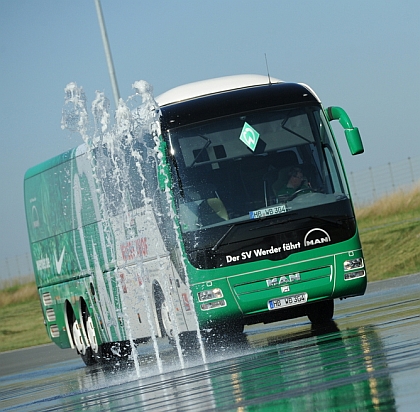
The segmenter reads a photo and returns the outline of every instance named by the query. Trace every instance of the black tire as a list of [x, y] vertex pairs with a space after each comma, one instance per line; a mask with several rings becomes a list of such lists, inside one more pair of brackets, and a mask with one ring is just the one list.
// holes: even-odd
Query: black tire
[[[80, 355], [82, 359], [86, 366], [91, 366], [98, 363], [97, 355], [94, 351], [90, 345], [86, 350], [85, 354], [80, 353]], [[87, 323], [90, 316], [87, 306], [83, 299], [82, 300], [82, 308], [83, 324], [85, 332], [87, 332], [88, 328], [88, 327]]]
[[69, 326], [71, 333], [71, 337], [77, 353], [81, 356], [82, 359], [85, 363], [87, 365], [89, 355], [88, 354], [88, 348], [85, 349], [85, 354], [82, 353], [79, 349], [77, 342], [80, 338], [80, 344], [84, 346], [86, 345], [83, 341], [82, 333], [79, 326], [77, 326], [77, 330], [78, 332], [76, 336], [75, 337], [75, 332], [74, 327], [79, 324], [78, 323], [75, 315], [72, 309], [70, 307], [71, 313], [71, 314], [69, 318], [68, 317], [69, 322]]
[[162, 311], [163, 305], [165, 301], [165, 298], [163, 293], [160, 287], [156, 287], [155, 290], [154, 294], [155, 298], [155, 305], [157, 317], [161, 335], [162, 337], [166, 337], [169, 336], [164, 325]]
[[199, 340], [198, 339], [197, 332], [195, 331], [188, 331], [179, 334], [179, 341], [181, 348], [184, 353], [188, 353], [196, 351], [200, 348]]
[[86, 350], [85, 354], [80, 354], [81, 357], [86, 366], [91, 366], [97, 364], [97, 359], [94, 353], [90, 347], [89, 346]]
[[95, 355], [95, 361], [103, 366], [112, 366], [118, 364], [122, 366], [129, 364], [132, 360], [132, 350], [131, 346], [130, 341], [123, 341], [119, 342], [114, 342], [104, 343], [99, 346], [98, 354]]
[[201, 333], [207, 339], [228, 339], [235, 336], [243, 334], [244, 329], [244, 325], [242, 321], [238, 320], [233, 320], [226, 322], [216, 322], [208, 325], [208, 327], [204, 328]]
[[329, 324], [333, 318], [334, 314], [334, 300], [326, 300], [309, 304], [307, 310], [307, 315], [312, 324], [316, 325], [320, 325]]

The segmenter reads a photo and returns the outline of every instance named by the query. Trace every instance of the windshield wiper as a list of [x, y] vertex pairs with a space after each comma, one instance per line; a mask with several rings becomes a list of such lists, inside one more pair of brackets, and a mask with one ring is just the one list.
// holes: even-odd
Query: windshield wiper
[[293, 130], [287, 127], [286, 126], [287, 121], [290, 119], [290, 115], [289, 115], [282, 121], [281, 126], [282, 128], [287, 131], [291, 133], [305, 141], [309, 143], [313, 143], [313, 141], [305, 137]]
[[229, 228], [221, 237], [212, 248], [211, 250], [214, 252], [217, 251], [217, 250], [221, 244], [230, 233], [236, 225], [237, 224], [232, 224]]
[[200, 134], [198, 136], [206, 140], [206, 143], [201, 149], [197, 155], [194, 159], [192, 163], [189, 167], [193, 167], [202, 153], [202, 152], [208, 148], [211, 143], [211, 140], [205, 136]]
[[244, 224], [249, 224], [250, 221], [248, 220], [243, 220], [245, 221], [240, 221], [235, 223], [231, 223], [231, 225], [228, 229], [220, 238], [211, 249], [213, 252], [217, 251], [220, 246], [222, 243], [228, 236], [232, 231], [235, 228]]

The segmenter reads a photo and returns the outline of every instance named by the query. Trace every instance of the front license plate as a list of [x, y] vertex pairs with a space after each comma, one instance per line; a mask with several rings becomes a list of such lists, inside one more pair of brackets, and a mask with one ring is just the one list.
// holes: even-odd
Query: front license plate
[[279, 214], [287, 212], [287, 208], [285, 204], [281, 204], [275, 206], [257, 210], [258, 211], [253, 211], [249, 212], [250, 219], [256, 219]]
[[299, 305], [307, 302], [308, 297], [307, 293], [301, 293], [299, 294], [293, 295], [285, 297], [272, 299], [268, 301], [268, 308], [269, 310], [273, 310], [296, 305]]

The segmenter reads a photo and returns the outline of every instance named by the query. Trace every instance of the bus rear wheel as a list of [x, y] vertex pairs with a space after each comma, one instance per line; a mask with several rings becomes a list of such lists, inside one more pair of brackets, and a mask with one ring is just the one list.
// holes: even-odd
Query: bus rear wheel
[[96, 358], [91, 346], [87, 346], [84, 341], [82, 331], [79, 324], [73, 313], [72, 325], [71, 328], [71, 332], [74, 345], [78, 353], [86, 366], [90, 366], [96, 363]]
[[97, 363], [97, 360], [94, 353], [90, 347], [86, 348], [85, 354], [80, 353], [80, 355], [82, 359], [86, 366], [91, 366]]
[[95, 330], [93, 324], [92, 318], [89, 315], [86, 320], [84, 318], [84, 324], [85, 330], [90, 346], [87, 347], [85, 353], [79, 353], [82, 359], [86, 366], [91, 366], [98, 363], [97, 355], [98, 357], [99, 347], [97, 341]]
[[83, 321], [83, 331], [85, 336], [87, 340], [87, 346], [85, 352], [86, 353], [80, 352], [81, 358], [88, 367], [97, 363], [97, 355], [99, 349], [95, 330], [92, 318], [90, 314], [85, 301], [81, 298], [81, 314]]
[[321, 325], [328, 324], [332, 320], [334, 313], [334, 300], [326, 300], [309, 304], [307, 310], [307, 315], [312, 324], [317, 325]]
[[73, 318], [72, 327], [72, 331], [73, 341], [76, 348], [79, 353], [84, 355], [86, 351], [86, 346], [84, 342], [81, 329], [77, 320], [74, 316]]

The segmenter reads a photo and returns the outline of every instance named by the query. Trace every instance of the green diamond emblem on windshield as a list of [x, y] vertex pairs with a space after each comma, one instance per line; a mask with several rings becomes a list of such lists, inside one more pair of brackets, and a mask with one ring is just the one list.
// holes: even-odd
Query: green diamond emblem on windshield
[[245, 122], [240, 135], [240, 140], [244, 143], [253, 151], [254, 151], [257, 145], [259, 138], [259, 133], [251, 126], [246, 122]]

